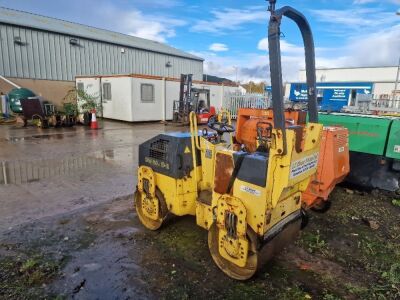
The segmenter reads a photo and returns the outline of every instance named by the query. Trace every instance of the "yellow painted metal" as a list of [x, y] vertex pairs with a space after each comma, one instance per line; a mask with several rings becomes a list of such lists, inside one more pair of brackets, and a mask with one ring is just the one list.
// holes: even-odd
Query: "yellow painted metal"
[[[151, 230], [156, 230], [160, 228], [163, 222], [163, 218], [159, 215], [160, 211], [158, 210], [157, 209], [157, 214], [152, 214], [147, 212], [148, 207], [147, 206], [146, 208], [147, 204], [143, 204], [143, 202], [150, 201], [158, 201], [158, 199], [154, 198], [149, 198], [145, 193], [141, 193], [141, 192], [137, 190], [134, 195], [134, 201], [137, 214], [142, 224], [147, 228]], [[155, 204], [159, 207], [159, 203]]]
[[156, 181], [156, 177], [154, 172], [152, 168], [145, 166], [140, 166], [138, 170], [138, 190], [142, 193], [147, 193], [150, 197], [155, 197]]
[[[193, 165], [196, 166], [198, 165], [196, 150], [201, 151], [202, 151], [199, 140], [198, 131], [197, 121], [197, 117], [195, 112], [191, 112], [189, 115], [190, 127], [191, 138], [192, 152]], [[195, 171], [193, 175], [193, 178], [196, 183], [196, 193], [198, 193], [198, 189], [201, 181], [202, 179], [202, 168], [195, 168]]]
[[159, 218], [159, 204], [158, 200], [154, 197], [148, 197], [146, 194], [142, 194], [143, 196], [141, 200], [141, 208], [143, 215], [147, 218], [151, 220], [157, 221]]
[[249, 239], [248, 247], [248, 253], [244, 252], [247, 257], [245, 266], [239, 266], [235, 263], [230, 260], [224, 258], [220, 253], [219, 247], [221, 230], [219, 230], [215, 223], [209, 228], [208, 237], [208, 244], [211, 255], [214, 261], [219, 268], [226, 274], [230, 277], [234, 279], [241, 280], [245, 280], [251, 278], [255, 273], [259, 265], [259, 261], [257, 245], [257, 237], [249, 231], [247, 235], [248, 235]]
[[188, 176], [183, 179], [177, 179], [161, 174], [157, 173], [156, 176], [157, 182], [157, 186], [162, 192], [165, 198], [168, 210], [175, 215], [179, 216], [188, 215], [195, 215], [196, 211], [197, 188], [197, 184], [194, 179], [194, 171], [192, 171], [189, 176]]
[[[219, 230], [219, 252], [222, 257], [240, 267], [246, 266], [249, 243], [246, 236], [247, 230], [247, 224], [246, 219], [247, 213], [246, 208], [240, 199], [229, 195], [222, 195], [218, 200], [216, 219], [216, 223]], [[232, 228], [234, 232], [229, 233], [229, 228]]]
[[[168, 211], [178, 216], [187, 215], [195, 215], [197, 224], [209, 231], [209, 245], [212, 256], [217, 265], [228, 275], [236, 279], [246, 279], [251, 277], [256, 271], [259, 260], [258, 256], [257, 239], [262, 240], [273, 226], [283, 222], [294, 213], [300, 213], [301, 205], [301, 194], [307, 187], [311, 178], [316, 172], [318, 159], [319, 147], [322, 131], [322, 125], [310, 123], [304, 128], [303, 137], [296, 137], [295, 130], [288, 128], [286, 132], [286, 142], [280, 130], [273, 129], [268, 161], [267, 177], [265, 187], [261, 187], [236, 178], [231, 193], [225, 194], [217, 193], [214, 189], [214, 179], [219, 169], [228, 167], [215, 165], [217, 155], [228, 155], [232, 162], [234, 151], [227, 148], [226, 143], [217, 143], [209, 141], [206, 137], [199, 136], [196, 117], [194, 113], [190, 113], [190, 124], [193, 161], [195, 167], [190, 174], [182, 179], [176, 179], [157, 173], [153, 173], [150, 168], [144, 167], [139, 168], [138, 192], [145, 192], [144, 183], [149, 181], [148, 193], [157, 198], [155, 187], [162, 192]], [[212, 197], [209, 202], [199, 199], [199, 194], [204, 192]], [[201, 165], [197, 167], [198, 163], [195, 149], [200, 151]], [[156, 202], [149, 202], [144, 208], [150, 209]], [[296, 147], [299, 143], [295, 138], [301, 138], [301, 150]], [[287, 146], [287, 152], [283, 153], [285, 141]]]
[[[218, 122], [223, 122], [225, 119], [228, 125], [232, 125], [232, 121], [230, 112], [228, 110], [222, 109], [218, 112], [217, 119]], [[229, 133], [230, 140], [229, 141], [230, 145], [233, 145], [233, 132], [231, 133]]]
[[211, 190], [214, 182], [214, 171], [215, 157], [218, 145], [213, 144], [205, 138], [201, 138], [200, 141], [201, 152], [202, 172], [201, 180], [200, 185], [200, 190]]
[[[220, 143], [216, 144], [211, 142], [207, 139], [198, 135], [198, 130], [196, 114], [192, 111], [189, 116], [190, 122], [191, 140], [192, 144], [192, 148], [200, 151], [201, 159], [201, 173], [195, 172], [195, 179], [198, 183], [199, 190], [211, 190], [214, 182], [214, 170], [216, 150], [223, 149], [227, 146], [225, 143]], [[197, 166], [197, 158], [194, 152], [193, 154], [193, 160]]]
[[[269, 154], [267, 180], [265, 188], [246, 182], [236, 179], [233, 186], [233, 191], [232, 195], [242, 201], [246, 208], [247, 214], [247, 224], [260, 236], [264, 236], [269, 229], [288, 216], [301, 209], [301, 194], [307, 187], [312, 176], [316, 171], [318, 159], [319, 145], [323, 127], [321, 124], [309, 124], [304, 131], [303, 151], [298, 153], [295, 146], [296, 142], [296, 138], [294, 130], [286, 129], [287, 147], [287, 153], [283, 156], [283, 134], [274, 128], [272, 135], [271, 148]], [[223, 154], [232, 156], [234, 151], [226, 149], [218, 152]], [[213, 199], [213, 206], [222, 195], [214, 192]]]
[[145, 166], [141, 166], [138, 170], [138, 188], [135, 194], [135, 202], [136, 210], [141, 221], [146, 227], [152, 230], [156, 230], [161, 226], [163, 221], [163, 217], [160, 213], [160, 200], [156, 194], [156, 175], [150, 167]]
[[207, 230], [209, 230], [213, 222], [212, 223], [213, 217], [213, 211], [211, 205], [206, 204], [199, 201], [197, 201], [196, 204], [196, 221], [197, 225]]
[[[161, 191], [166, 204], [167, 210], [177, 216], [190, 215], [196, 215], [197, 184], [194, 178], [194, 170], [186, 177], [182, 179], [176, 179], [159, 173], [155, 173], [150, 167], [144, 166], [140, 166], [138, 172], [138, 184], [137, 188], [142, 198], [156, 199], [156, 187]], [[147, 211], [151, 211], [151, 207], [156, 211], [153, 213], [159, 215], [155, 200], [151, 201], [146, 200], [141, 206], [146, 205]], [[145, 211], [141, 214], [149, 218], [152, 218]], [[148, 185], [147, 192], [145, 187], [146, 183]]]

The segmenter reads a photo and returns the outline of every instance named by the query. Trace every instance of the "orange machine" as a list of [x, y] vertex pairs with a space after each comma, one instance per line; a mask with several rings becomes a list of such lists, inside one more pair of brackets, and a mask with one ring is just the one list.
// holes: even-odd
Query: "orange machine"
[[[303, 195], [303, 206], [306, 208], [312, 208], [323, 211], [330, 207], [330, 203], [328, 197], [336, 185], [344, 180], [350, 170], [349, 163], [348, 129], [341, 127], [324, 127], [319, 156], [318, 168], [315, 179], [309, 185], [308, 189]], [[238, 112], [235, 141], [237, 147], [243, 145], [247, 151], [254, 152], [269, 137], [262, 138], [265, 126], [273, 126], [273, 112], [269, 109], [263, 109], [241, 108]], [[287, 110], [284, 115], [289, 126], [299, 127], [298, 134], [302, 134], [302, 128], [306, 123], [307, 111]], [[297, 146], [301, 148], [302, 144]]]
[[307, 190], [303, 194], [303, 204], [306, 208], [313, 207], [320, 210], [324, 210], [329, 207], [328, 197], [336, 185], [344, 180], [347, 175], [350, 171], [349, 160], [349, 156], [348, 129], [343, 127], [324, 127], [322, 139], [321, 140], [319, 156], [318, 167], [315, 180], [310, 183]]
[[[237, 142], [245, 146], [247, 151], [252, 152], [256, 151], [257, 145], [257, 127], [259, 126], [263, 127], [263, 122], [273, 123], [273, 111], [270, 109], [262, 109], [244, 108], [240, 108], [238, 112], [237, 122], [236, 127], [236, 133], [235, 137]], [[307, 112], [303, 111], [289, 110], [285, 110], [285, 116], [288, 126], [293, 125], [305, 125], [306, 123]]]

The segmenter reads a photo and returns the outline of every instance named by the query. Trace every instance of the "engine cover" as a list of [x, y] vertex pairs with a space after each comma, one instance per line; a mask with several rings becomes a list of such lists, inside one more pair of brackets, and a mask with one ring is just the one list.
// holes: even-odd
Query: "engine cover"
[[[139, 145], [139, 166], [147, 166], [152, 168], [156, 172], [173, 178], [180, 179], [190, 174], [193, 169], [193, 157], [192, 152], [191, 137], [189, 133], [164, 133], [166, 134], [161, 134]], [[196, 152], [198, 164], [200, 165], [200, 156], [197, 150]]]

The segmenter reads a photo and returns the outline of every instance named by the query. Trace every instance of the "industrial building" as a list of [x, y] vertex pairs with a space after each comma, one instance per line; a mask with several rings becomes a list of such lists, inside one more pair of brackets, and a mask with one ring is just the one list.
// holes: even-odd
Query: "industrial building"
[[[320, 68], [316, 70], [317, 84], [317, 93], [320, 106], [322, 110], [340, 110], [343, 106], [350, 105], [359, 97], [366, 97], [361, 95], [366, 95], [373, 98], [386, 99], [392, 96], [395, 89], [395, 84], [399, 68], [396, 66], [390, 66], [388, 67], [369, 67], [347, 68]], [[307, 99], [307, 85], [305, 84], [306, 78], [305, 70], [299, 71], [299, 81], [286, 84], [285, 91], [285, 95], [288, 100], [297, 102]]]
[[[179, 78], [181, 74], [193, 74], [194, 80], [203, 80], [203, 59], [162, 43], [61, 20], [0, 7], [0, 75], [9, 79], [21, 86], [31, 89], [37, 94], [55, 103], [59, 104], [69, 89], [73, 88], [75, 84], [75, 76], [81, 75], [92, 76], [107, 74], [136, 74], [174, 78]], [[6, 92], [13, 87], [0, 79], [0, 91]]]

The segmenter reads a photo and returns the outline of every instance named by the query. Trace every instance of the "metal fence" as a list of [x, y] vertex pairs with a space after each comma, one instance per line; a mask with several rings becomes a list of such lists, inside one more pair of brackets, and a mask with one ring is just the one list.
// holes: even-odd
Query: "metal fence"
[[254, 108], [265, 109], [270, 107], [271, 103], [270, 98], [268, 94], [252, 94], [230, 93], [225, 93], [224, 98], [223, 104], [223, 108], [230, 113], [232, 119], [237, 119], [237, 113], [239, 108]]
[[372, 111], [384, 112], [393, 113], [399, 113], [400, 115], [400, 95], [395, 95], [397, 96], [387, 97], [380, 96], [378, 97], [374, 97], [371, 101], [369, 105], [369, 110]]
[[349, 106], [344, 106], [342, 109], [343, 112], [359, 113], [372, 114], [400, 114], [400, 95], [390, 95], [386, 94], [382, 95], [373, 95], [358, 95], [353, 103]]
[[90, 167], [91, 170], [102, 165], [103, 163], [102, 159], [95, 157], [86, 156], [82, 157], [71, 157], [63, 159], [44, 159], [32, 161], [24, 161], [20, 160], [16, 161], [0, 161], [0, 185], [5, 184], [20, 184], [38, 181], [58, 176], [72, 176], [79, 170], [83, 170]]

